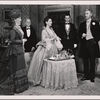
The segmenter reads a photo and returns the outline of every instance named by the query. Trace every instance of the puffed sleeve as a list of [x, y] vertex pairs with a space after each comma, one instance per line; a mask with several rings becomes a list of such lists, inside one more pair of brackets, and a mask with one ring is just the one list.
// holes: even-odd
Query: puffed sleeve
[[21, 43], [22, 45], [23, 41], [20, 39], [16, 39], [16, 33], [13, 29], [10, 33], [10, 39], [11, 43], [16, 43], [20, 44]]

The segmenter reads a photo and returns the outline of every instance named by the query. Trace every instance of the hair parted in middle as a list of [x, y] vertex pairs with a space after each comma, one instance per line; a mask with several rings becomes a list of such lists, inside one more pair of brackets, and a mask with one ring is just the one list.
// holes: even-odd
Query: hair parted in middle
[[45, 26], [46, 26], [46, 22], [50, 19], [52, 19], [48, 16], [46, 16], [43, 21], [44, 25]]

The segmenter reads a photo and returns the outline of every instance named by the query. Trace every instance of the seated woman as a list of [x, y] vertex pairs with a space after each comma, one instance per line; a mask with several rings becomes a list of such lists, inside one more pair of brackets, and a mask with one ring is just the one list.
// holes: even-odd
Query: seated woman
[[56, 48], [58, 47], [55, 45], [55, 41], [57, 40], [60, 41], [60, 39], [56, 34], [52, 28], [52, 19], [47, 16], [46, 18], [45, 16], [44, 23], [45, 27], [42, 32], [42, 41], [40, 41], [37, 45], [37, 49], [34, 54], [31, 61], [28, 73], [28, 81], [32, 84], [30, 85], [36, 86], [34, 85], [39, 85], [41, 81], [42, 71], [43, 60], [46, 58], [48, 58], [57, 54], [58, 54], [59, 49], [61, 50], [62, 48], [62, 43], [60, 48]]

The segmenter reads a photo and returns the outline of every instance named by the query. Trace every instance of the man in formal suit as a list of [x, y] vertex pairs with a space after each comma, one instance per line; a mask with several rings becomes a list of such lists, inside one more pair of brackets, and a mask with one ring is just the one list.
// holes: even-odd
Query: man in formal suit
[[66, 50], [70, 49], [74, 54], [75, 49], [77, 46], [78, 42], [77, 35], [77, 31], [74, 24], [72, 23], [71, 22], [71, 16], [68, 14], [67, 13], [64, 17], [64, 23], [61, 23], [59, 29], [59, 31], [60, 37], [62, 41], [61, 41], [63, 45], [63, 49]]
[[22, 27], [22, 29], [24, 32], [24, 38], [27, 40], [24, 45], [25, 51], [26, 52], [30, 52], [31, 51], [34, 46], [35, 48], [35, 46], [37, 42], [36, 34], [34, 29], [31, 24], [31, 20], [30, 19], [26, 19], [25, 26], [26, 27]]
[[80, 39], [80, 48], [79, 55], [82, 59], [83, 57], [84, 71], [84, 77], [80, 80], [84, 81], [85, 80], [89, 80], [90, 83], [94, 83], [95, 81], [95, 59], [98, 55], [98, 57], [100, 56], [98, 42], [100, 39], [100, 29], [99, 22], [95, 20], [92, 20], [92, 11], [88, 9], [86, 9], [85, 14], [86, 21], [82, 22], [80, 25], [78, 34]]

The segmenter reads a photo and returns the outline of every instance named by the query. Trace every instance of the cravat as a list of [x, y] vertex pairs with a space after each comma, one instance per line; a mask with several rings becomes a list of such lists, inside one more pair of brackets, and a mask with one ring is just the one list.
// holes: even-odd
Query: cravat
[[86, 28], [87, 32], [86, 35], [87, 33], [86, 40], [88, 40], [93, 38], [90, 28], [90, 25], [91, 21], [87, 21], [86, 24], [87, 28], [86, 26], [87, 30]]
[[87, 30], [91, 29], [90, 28], [90, 21], [85, 22], [87, 23]]

